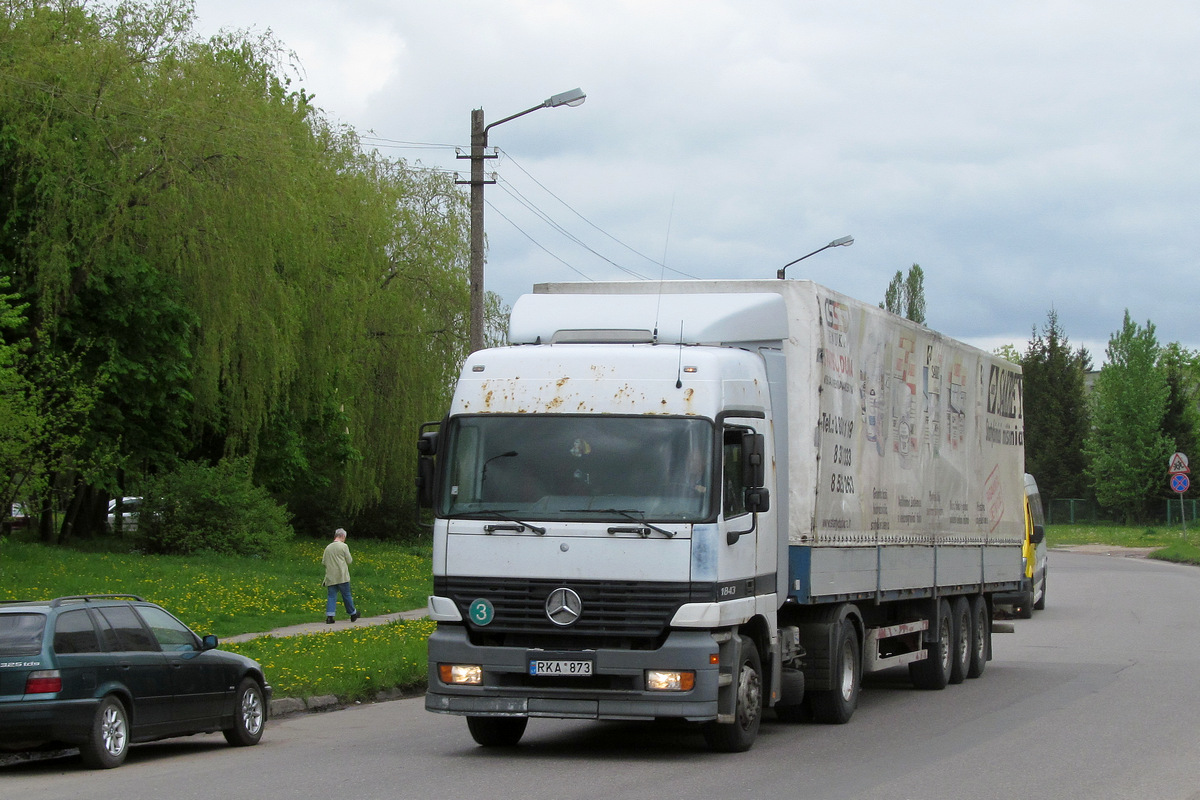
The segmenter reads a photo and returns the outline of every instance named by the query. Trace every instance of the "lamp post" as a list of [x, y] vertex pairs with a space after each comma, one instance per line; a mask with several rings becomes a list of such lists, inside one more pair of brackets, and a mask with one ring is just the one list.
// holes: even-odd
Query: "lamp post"
[[853, 237], [848, 235], [832, 241], [828, 244], [816, 250], [790, 262], [777, 270], [777, 278], [781, 280], [785, 279], [785, 272], [788, 267], [822, 251], [833, 247], [848, 246], [854, 243]]
[[483, 108], [471, 111], [471, 155], [458, 155], [471, 160], [471, 176], [469, 181], [456, 181], [470, 184], [470, 267], [469, 271], [470, 307], [470, 353], [484, 348], [484, 185], [495, 182], [484, 180], [484, 160], [497, 156], [485, 154], [488, 132], [491, 128], [543, 108], [551, 108], [561, 106], [578, 106], [584, 102], [586, 95], [581, 89], [577, 88], [552, 96], [538, 105], [489, 124], [484, 123]]

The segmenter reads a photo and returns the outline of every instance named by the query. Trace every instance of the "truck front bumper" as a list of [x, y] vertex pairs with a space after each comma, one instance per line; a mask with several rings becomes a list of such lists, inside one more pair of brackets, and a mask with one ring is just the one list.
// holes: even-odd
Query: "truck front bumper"
[[[719, 644], [706, 631], [671, 631], [662, 646], [654, 650], [597, 649], [576, 651], [575, 655], [593, 660], [591, 676], [544, 677], [530, 674], [530, 660], [544, 652], [520, 647], [475, 646], [470, 642], [464, 626], [442, 624], [429, 639], [429, 665], [425, 709], [439, 713], [478, 716], [509, 716], [620, 720], [681, 719], [691, 721], [716, 720], [721, 672], [716, 660]], [[688, 691], [653, 691], [646, 689], [646, 673], [650, 670], [687, 670], [695, 673], [695, 685]], [[445, 664], [481, 666], [481, 683], [474, 685], [449, 684], [442, 681], [439, 666]]]

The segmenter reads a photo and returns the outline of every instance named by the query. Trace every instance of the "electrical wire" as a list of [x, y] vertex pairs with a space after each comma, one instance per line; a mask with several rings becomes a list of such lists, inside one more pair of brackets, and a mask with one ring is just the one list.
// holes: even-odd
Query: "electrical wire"
[[587, 218], [539, 181], [514, 158], [506, 151], [500, 150], [509, 161], [544, 191], [588, 225], [632, 253], [661, 268], [688, 278], [696, 279], [696, 276], [671, 267], [662, 262], [642, 253], [601, 228]]
[[593, 278], [553, 253], [531, 236], [500, 210], [493, 204], [485, 199], [485, 204], [488, 206], [532, 243], [553, 258], [589, 282], [594, 282]]

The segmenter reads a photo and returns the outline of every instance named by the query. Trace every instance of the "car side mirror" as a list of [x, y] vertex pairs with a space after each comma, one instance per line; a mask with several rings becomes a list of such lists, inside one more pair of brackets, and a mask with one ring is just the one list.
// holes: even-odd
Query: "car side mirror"
[[203, 637], [201, 643], [201, 650], [204, 651], [215, 649], [218, 647], [218, 637], [211, 634]]
[[1045, 539], [1045, 532], [1043, 526], [1034, 524], [1030, 540], [1034, 545], [1041, 544]]

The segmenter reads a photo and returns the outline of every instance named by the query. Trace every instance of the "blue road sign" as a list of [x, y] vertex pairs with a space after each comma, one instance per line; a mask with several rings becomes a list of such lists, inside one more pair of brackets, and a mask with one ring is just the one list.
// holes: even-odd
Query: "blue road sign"
[[1170, 484], [1172, 490], [1180, 494], [1184, 493], [1188, 490], [1190, 483], [1188, 475], [1180, 473], [1171, 475]]

